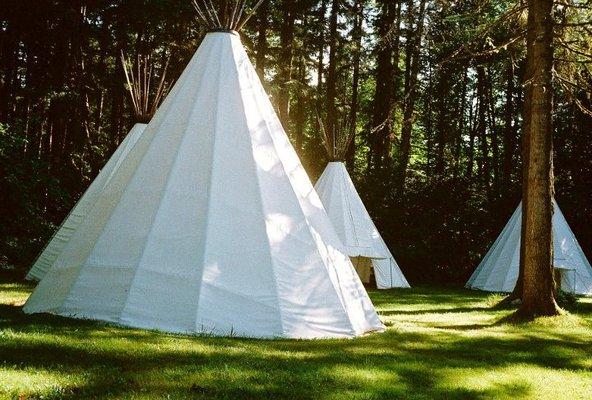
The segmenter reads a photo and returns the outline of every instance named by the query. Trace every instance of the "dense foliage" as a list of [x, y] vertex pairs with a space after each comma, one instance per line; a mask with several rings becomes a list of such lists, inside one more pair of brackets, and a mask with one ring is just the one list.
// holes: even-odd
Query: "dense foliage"
[[[474, 0], [458, 2], [445, 0], [267, 0], [245, 28], [242, 39], [266, 85], [284, 125], [313, 180], [320, 174], [327, 160], [322, 148], [317, 115], [330, 127], [345, 117], [358, 129], [348, 162], [359, 191], [410, 282], [464, 282], [519, 202], [521, 187], [520, 139], [523, 91], [525, 9], [521, 3], [504, 0]], [[205, 33], [189, 0], [4, 0], [0, 14], [0, 267], [23, 273], [134, 122], [130, 102], [126, 94], [119, 54], [152, 54], [156, 64], [169, 59], [168, 76], [173, 80], [178, 77]], [[592, 117], [585, 110], [592, 107], [590, 7], [585, 2], [565, 1], [556, 6], [555, 175], [558, 201], [585, 251], [592, 256]]]

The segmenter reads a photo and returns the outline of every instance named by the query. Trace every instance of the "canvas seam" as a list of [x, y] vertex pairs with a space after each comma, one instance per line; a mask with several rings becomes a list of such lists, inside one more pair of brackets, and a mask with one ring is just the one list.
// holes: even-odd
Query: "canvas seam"
[[[258, 196], [258, 201], [263, 218], [263, 222], [265, 231], [265, 235], [268, 247], [268, 256], [271, 264], [273, 281], [274, 282], [275, 294], [279, 316], [280, 327], [283, 335], [287, 334], [285, 327], [284, 314], [282, 308], [282, 302], [279, 295], [277, 274], [276, 269], [276, 263], [272, 253], [272, 248], [267, 230], [267, 224], [264, 206], [262, 196]], [[241, 93], [238, 100], [240, 101], [244, 111], [245, 107], [245, 104], [242, 91], [244, 86], [241, 81], [240, 76], [237, 80]], [[261, 181], [253, 154], [254, 171], [259, 188]], [[240, 66], [238, 65], [238, 61], [233, 52], [233, 65], [237, 72], [237, 77], [240, 73]], [[249, 133], [249, 142], [251, 153], [254, 151], [253, 146], [253, 139]], [[244, 115], [245, 123], [248, 128], [248, 121], [246, 115]], [[255, 95], [252, 84], [250, 81], [251, 92]], [[267, 121], [263, 119], [268, 130], [269, 128]], [[270, 136], [269, 139], [273, 145], [273, 140]], [[250, 75], [250, 71], [245, 72]], [[279, 155], [277, 157], [280, 164]]]
[[[127, 289], [127, 294], [126, 299], [119, 313], [118, 321], [121, 321], [129, 304], [132, 288], [133, 288], [139, 272], [140, 266], [144, 258], [146, 248], [153, 232], [155, 222], [161, 209], [163, 200], [164, 197], [170, 184], [170, 177], [175, 168], [179, 159], [180, 152], [178, 151], [167, 174], [163, 191], [161, 195], [154, 214], [151, 219], [151, 224], [143, 244], [138, 261], [135, 266], [133, 276]], [[181, 147], [188, 133], [188, 124], [184, 127], [184, 131], [179, 140], [179, 147]], [[200, 90], [196, 90], [196, 93], [193, 98], [195, 100], [199, 91]], [[187, 120], [188, 122], [191, 118], [193, 110]], [[152, 139], [153, 141], [156, 136], [156, 133]], [[136, 171], [139, 169], [140, 163]], [[182, 83], [185, 84], [187, 80]], [[129, 183], [134, 179], [132, 178]]]
[[[205, 272], [205, 265], [208, 246], [207, 237], [208, 239], [210, 216], [210, 205], [212, 201], [212, 187], [214, 179], [214, 159], [216, 150], [217, 136], [217, 128], [219, 124], [219, 118], [221, 102], [217, 101], [216, 113], [213, 122], [213, 138], [211, 146], [211, 166], [207, 189], [208, 191], [206, 204], [205, 227], [203, 235], [203, 249], [201, 261], [201, 275], [199, 281], [199, 289], [197, 295], [197, 303], [194, 314], [194, 329], [199, 332], [198, 325], [197, 327], [200, 307], [200, 301], [202, 297], [203, 283], [203, 279]], [[217, 80], [217, 89], [216, 99], [220, 100], [220, 92], [222, 68], [221, 69], [222, 57], [218, 57]]]

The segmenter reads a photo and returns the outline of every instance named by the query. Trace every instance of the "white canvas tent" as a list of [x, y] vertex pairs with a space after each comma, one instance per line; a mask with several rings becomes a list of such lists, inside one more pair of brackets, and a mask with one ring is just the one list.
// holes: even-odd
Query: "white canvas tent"
[[339, 161], [333, 161], [328, 164], [315, 186], [320, 198], [339, 237], [345, 246], [347, 255], [351, 258], [355, 268], [363, 282], [369, 283], [371, 278], [371, 271], [373, 271], [377, 289], [408, 288], [409, 284], [383, 239], [378, 232], [348, 173], [344, 163]]
[[334, 226], [362, 280], [368, 283], [370, 278], [370, 269], [373, 270], [377, 288], [384, 289], [397, 287], [408, 288], [409, 284], [375, 226], [360, 197], [343, 162], [335, 161], [328, 164], [315, 186], [317, 192]]
[[[469, 280], [466, 285], [467, 288], [496, 292], [511, 292], [514, 288], [519, 274], [521, 228], [522, 208], [520, 204], [495, 242]], [[582, 250], [556, 202], [554, 201], [553, 229], [554, 251], [554, 266], [561, 279], [561, 286], [564, 291], [581, 295], [592, 295], [592, 269]]]
[[236, 33], [230, 32], [210, 32], [206, 37], [148, 126], [116, 171], [77, 229], [24, 306], [26, 313], [46, 312], [67, 316], [108, 321], [128, 326], [177, 332], [258, 337], [321, 338], [326, 337], [350, 337], [384, 329], [349, 259], [341, 250], [341, 244], [316, 193], [284, 131]]
[[141, 123], [137, 123], [123, 140], [111, 157], [88, 188], [46, 246], [33, 265], [26, 276], [26, 280], [40, 281], [45, 275], [47, 271], [55, 262], [86, 217], [90, 209], [92, 209], [100, 194], [109, 183], [114, 174], [126, 158], [128, 154], [138, 140], [147, 125]]

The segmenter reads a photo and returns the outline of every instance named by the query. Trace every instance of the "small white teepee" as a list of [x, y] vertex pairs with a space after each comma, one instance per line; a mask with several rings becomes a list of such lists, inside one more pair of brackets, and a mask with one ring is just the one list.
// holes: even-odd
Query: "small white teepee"
[[402, 288], [410, 288], [409, 284], [375, 226], [356, 189], [343, 161], [354, 138], [355, 130], [351, 125], [346, 116], [335, 122], [334, 126], [325, 128], [320, 118], [318, 122], [323, 136], [323, 143], [328, 155], [331, 160], [316, 183], [315, 188], [339, 237], [344, 245], [346, 253], [350, 257], [359, 276], [364, 283], [370, 283], [373, 271], [377, 289]]
[[[23, 310], [28, 313], [45, 312], [72, 317], [102, 320], [129, 326], [178, 332], [259, 337], [319, 338], [328, 337], [352, 337], [384, 328], [348, 257], [340, 251], [341, 244], [317, 195], [281, 125], [236, 32], [209, 32], [191, 61], [141, 136], [116, 171], [76, 231], [27, 302]], [[241, 24], [234, 18], [220, 27], [233, 28]]]
[[[522, 208], [521, 203], [511, 217], [509, 221], [465, 286], [468, 288], [494, 292], [510, 292], [514, 289], [519, 273], [521, 231]], [[561, 279], [561, 286], [564, 291], [580, 295], [592, 295], [592, 269], [575, 237], [556, 202], [554, 200], [554, 213], [552, 222], [554, 246], [554, 266]]]
[[125, 160], [128, 154], [140, 137], [147, 125], [142, 123], [136, 123], [105, 165], [82, 196], [50, 240], [33, 265], [26, 276], [27, 280], [39, 281], [43, 279], [49, 268], [53, 265], [88, 214], [89, 210], [93, 207], [102, 192], [107, 186], [117, 170]]
[[134, 115], [137, 122], [119, 145], [108, 161], [96, 177], [43, 250], [25, 277], [29, 280], [40, 281], [62, 252], [98, 199], [100, 194], [109, 183], [111, 179], [140, 137], [148, 124], [142, 122], [148, 122], [152, 117], [167, 90], [166, 77], [167, 63], [160, 72], [160, 79], [152, 96], [150, 88], [154, 76], [153, 72], [154, 67], [149, 58], [138, 55], [136, 64], [129, 62], [122, 53], [122, 66], [127, 78], [128, 88], [133, 107]]

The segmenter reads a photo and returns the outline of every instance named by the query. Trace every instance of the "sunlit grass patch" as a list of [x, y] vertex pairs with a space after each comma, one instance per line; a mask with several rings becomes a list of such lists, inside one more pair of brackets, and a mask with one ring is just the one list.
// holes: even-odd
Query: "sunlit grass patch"
[[85, 372], [75, 373], [68, 373], [46, 370], [42, 368], [24, 367], [17, 365], [10, 366], [6, 365], [0, 367], [0, 395], [15, 398], [22, 397], [29, 398], [34, 395], [47, 397], [49, 395], [71, 390], [86, 383]]
[[578, 372], [566, 370], [558, 371], [544, 367], [518, 363], [503, 368], [488, 370], [477, 370], [473, 369], [462, 372], [456, 371], [455, 375], [462, 376], [469, 388], [477, 390], [490, 390], [495, 387], [515, 398], [538, 398], [549, 399], [556, 398], [587, 399], [592, 389], [592, 374], [588, 372]]
[[499, 293], [492, 293], [487, 296], [485, 300], [485, 303], [487, 306], [492, 308], [498, 305], [506, 296], [505, 294]]
[[23, 305], [31, 290], [32, 286], [23, 284], [13, 283], [5, 283], [0, 285], [0, 304], [5, 305], [14, 305], [19, 306]]

